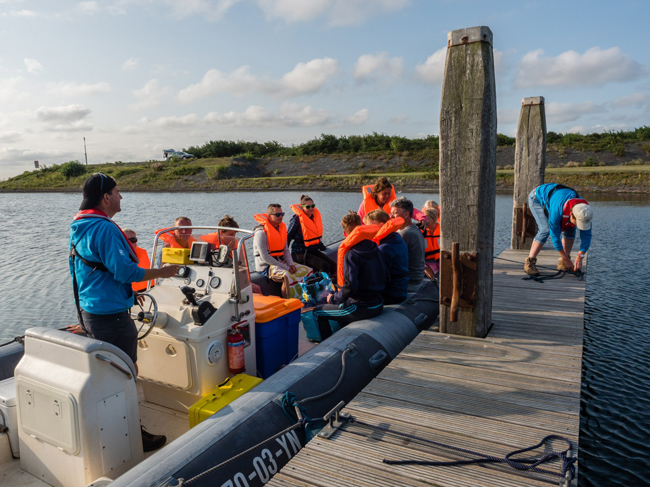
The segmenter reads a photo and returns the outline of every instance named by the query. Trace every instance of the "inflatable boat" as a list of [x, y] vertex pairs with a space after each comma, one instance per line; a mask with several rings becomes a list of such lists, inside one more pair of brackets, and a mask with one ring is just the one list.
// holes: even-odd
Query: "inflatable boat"
[[[161, 234], [180, 228], [211, 232], [236, 231], [240, 237], [234, 246], [194, 244], [187, 252], [166, 251], [168, 261], [182, 264], [178, 276], [159, 280], [146, 291], [146, 302], [142, 308], [134, 307], [133, 314], [140, 329], [138, 347], [138, 373], [129, 357], [111, 344], [60, 330], [41, 328], [28, 329], [23, 340], [0, 348], [0, 407], [5, 428], [0, 437], [0, 477], [5, 485], [46, 485], [70, 487], [101, 486], [196, 486], [251, 487], [266, 484], [326, 423], [316, 421], [355, 397], [420, 331], [431, 326], [438, 317], [438, 287], [429, 280], [401, 304], [386, 306], [380, 316], [348, 325], [320, 344], [309, 343], [303, 330], [283, 325], [281, 311], [276, 320], [262, 323], [259, 302], [271, 300], [274, 308], [295, 311], [295, 307], [280, 298], [280, 287], [259, 274], [250, 272], [245, 243], [253, 236], [250, 230], [195, 226], [167, 228], [156, 235], [152, 255], [158, 255]], [[244, 387], [237, 398], [220, 404], [197, 419], [197, 404], [213, 397], [219, 404], [219, 390], [236, 381], [228, 352], [234, 332], [244, 337], [243, 352], [247, 380], [241, 383], [258, 384], [253, 389]], [[157, 452], [143, 454], [140, 425], [152, 433], [167, 435], [168, 443]], [[268, 356], [282, 367], [268, 371]], [[260, 286], [264, 296], [253, 293], [253, 282]], [[327, 250], [335, 260], [337, 244]], [[260, 360], [265, 361], [267, 369], [261, 372]], [[288, 328], [297, 336], [285, 337]]]

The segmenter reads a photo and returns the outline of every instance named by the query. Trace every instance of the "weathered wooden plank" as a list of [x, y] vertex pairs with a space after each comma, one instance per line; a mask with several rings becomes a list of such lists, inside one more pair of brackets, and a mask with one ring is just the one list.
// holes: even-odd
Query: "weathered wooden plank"
[[[524, 239], [516, 233], [516, 218], [517, 208], [523, 208], [528, 202], [528, 195], [535, 188], [544, 183], [546, 156], [546, 127], [544, 97], [537, 97], [523, 98], [516, 136], [515, 161], [515, 175], [513, 201], [513, 216], [511, 242], [512, 249], [529, 250], [534, 236], [525, 236], [525, 229], [523, 229]], [[528, 211], [530, 219], [534, 221], [532, 214]]]
[[441, 250], [451, 251], [453, 242], [459, 242], [461, 253], [476, 253], [476, 293], [475, 308], [459, 308], [457, 321], [452, 322], [450, 318], [450, 307], [442, 303], [440, 309], [440, 330], [447, 333], [471, 336], [485, 337], [489, 330], [492, 305], [492, 280], [495, 214], [496, 178], [496, 138], [497, 132], [496, 95], [492, 46], [492, 33], [488, 27], [475, 27], [450, 32], [448, 36], [448, 47], [443, 84], [440, 117], [440, 202], [445, 214], [441, 221]]

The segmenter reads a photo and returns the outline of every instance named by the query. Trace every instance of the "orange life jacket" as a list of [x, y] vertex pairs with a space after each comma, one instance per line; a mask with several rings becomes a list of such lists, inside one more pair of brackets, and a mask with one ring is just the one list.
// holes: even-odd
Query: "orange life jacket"
[[215, 232], [200, 236], [199, 238], [204, 241], [214, 245], [217, 247], [221, 244], [221, 240], [220, 231], [216, 231], [218, 232]]
[[394, 186], [391, 186], [391, 193], [390, 197], [389, 202], [382, 206], [381, 208], [371, 194], [374, 187], [374, 185], [367, 185], [362, 187], [363, 199], [363, 203], [364, 215], [366, 215], [370, 212], [377, 209], [382, 209], [390, 214], [390, 203], [397, 198], [396, 195]]
[[430, 233], [426, 225], [424, 228], [423, 234], [425, 242], [425, 260], [433, 260], [438, 261], [440, 257], [440, 249], [439, 245], [440, 231], [440, 225], [438, 222], [434, 228], [433, 233]]
[[261, 224], [267, 237], [269, 254], [275, 258], [282, 257], [284, 253], [284, 250], [287, 244], [287, 229], [285, 224], [282, 222], [277, 230], [270, 222], [267, 214], [255, 214], [254, 219]]
[[301, 227], [305, 247], [309, 247], [315, 245], [317, 245], [321, 242], [323, 233], [323, 228], [321, 214], [317, 208], [314, 208], [313, 221], [305, 212], [300, 205], [295, 204], [290, 207], [296, 215], [298, 215]]
[[[139, 260], [138, 266], [144, 269], [151, 269], [150, 260], [147, 251], [144, 249], [136, 246], [135, 248], [136, 254]], [[136, 282], [132, 283], [133, 291], [141, 291], [146, 290], [147, 286], [147, 281], [140, 282]], [[152, 288], [155, 283], [154, 279], [150, 281]]]
[[346, 253], [356, 244], [364, 240], [372, 240], [380, 229], [380, 225], [376, 224], [371, 225], [361, 225], [355, 228], [345, 239], [340, 245], [338, 249], [337, 262], [337, 279], [338, 285], [342, 287], [345, 283], [344, 272], [344, 262]]
[[[159, 239], [166, 243], [169, 247], [174, 248], [191, 248], [191, 244], [197, 240], [193, 237], [191, 235], [188, 239], [188, 247], [183, 247], [177, 242], [175, 237], [173, 233], [169, 232], [170, 233], [165, 233], [160, 235]], [[157, 233], [166, 229], [160, 229], [155, 231]]]
[[404, 223], [404, 219], [400, 217], [395, 218], [390, 220], [383, 225], [372, 240], [378, 244], [386, 237], [390, 234], [398, 231], [402, 227]]

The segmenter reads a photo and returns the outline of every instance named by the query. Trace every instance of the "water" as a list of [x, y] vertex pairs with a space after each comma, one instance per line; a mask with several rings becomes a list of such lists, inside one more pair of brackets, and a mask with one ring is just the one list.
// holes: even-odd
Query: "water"
[[[596, 222], [589, 262], [587, 286], [581, 414], [580, 487], [648, 485], [650, 473], [650, 347], [644, 344], [650, 331], [650, 271], [646, 251], [650, 237], [650, 200], [646, 198], [610, 196], [588, 198], [595, 208]], [[7, 240], [0, 254], [0, 342], [21, 334], [30, 326], [62, 327], [75, 322], [75, 313], [67, 261], [68, 226], [81, 201], [80, 194], [0, 194], [0, 218], [3, 223]], [[290, 204], [298, 202], [297, 192], [247, 192], [243, 193], [125, 193], [122, 202], [123, 211], [114, 218], [123, 228], [130, 227], [137, 231], [141, 246], [150, 249], [155, 229], [171, 225], [176, 216], [187, 215], [197, 224], [215, 225], [225, 213], [233, 215], [243, 229], [254, 227], [253, 213], [264, 211], [268, 203], [280, 203], [290, 217]], [[326, 243], [343, 237], [339, 225], [340, 217], [350, 209], [356, 210], [360, 202], [359, 194], [353, 193], [310, 192], [323, 216]], [[498, 195], [496, 205], [495, 254], [509, 247], [512, 195]], [[438, 200], [438, 195], [404, 193], [419, 207], [428, 199]]]

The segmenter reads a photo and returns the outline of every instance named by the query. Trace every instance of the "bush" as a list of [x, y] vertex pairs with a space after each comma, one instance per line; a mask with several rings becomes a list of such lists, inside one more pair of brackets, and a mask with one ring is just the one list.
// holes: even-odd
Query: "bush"
[[246, 161], [250, 162], [256, 159], [256, 157], [253, 153], [249, 152], [245, 152], [247, 153], [242, 154], [242, 156]]
[[598, 161], [596, 158], [589, 156], [582, 164], [582, 166], [587, 167], [593, 167], [598, 166]]
[[71, 161], [65, 163], [60, 166], [59, 170], [63, 176], [69, 179], [73, 177], [81, 176], [86, 173], [86, 166], [82, 164], [77, 160]]
[[502, 134], [497, 134], [497, 146], [513, 146], [516, 144], [516, 140], [514, 137], [510, 137]]
[[172, 169], [169, 173], [170, 176], [192, 176], [198, 174], [204, 170], [204, 166], [196, 166], [186, 165], [188, 166], [183, 166]]
[[140, 167], [130, 167], [132, 168], [127, 168], [121, 169], [115, 172], [115, 178], [121, 178], [121, 177], [140, 172], [143, 169]]
[[163, 170], [163, 164], [159, 162], [158, 162], [151, 164], [150, 167], [152, 170], [158, 172]]
[[221, 164], [208, 168], [207, 171], [208, 176], [212, 179], [222, 179], [225, 175], [227, 171], [228, 167], [229, 166], [225, 164]]
[[579, 163], [575, 161], [570, 161], [566, 163], [565, 167], [580, 167], [580, 163]]

